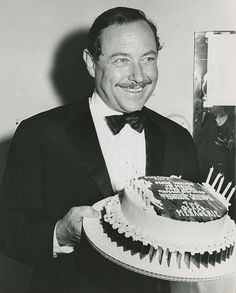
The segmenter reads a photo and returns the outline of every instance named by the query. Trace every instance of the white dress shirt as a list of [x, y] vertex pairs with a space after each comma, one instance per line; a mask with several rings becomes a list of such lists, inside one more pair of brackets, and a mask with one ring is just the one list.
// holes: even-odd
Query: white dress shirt
[[146, 161], [146, 151], [144, 131], [140, 133], [135, 130], [127, 123], [118, 134], [114, 135], [106, 122], [105, 116], [114, 115], [122, 115], [122, 113], [110, 109], [95, 92], [89, 100], [90, 109], [96, 130], [99, 142], [108, 171], [114, 192], [117, 192], [123, 189], [127, 180], [134, 177], [145, 175]]
[[[89, 106], [97, 134], [99, 142], [109, 175], [114, 193], [124, 189], [126, 181], [134, 177], [145, 175], [146, 163], [146, 148], [144, 130], [140, 133], [135, 130], [127, 123], [118, 134], [114, 135], [106, 122], [105, 116], [114, 115], [122, 115], [122, 113], [113, 110], [106, 105], [95, 91], [90, 99], [89, 97]], [[53, 251], [55, 256], [59, 253], [69, 253], [73, 251], [73, 247], [66, 246], [60, 247], [56, 238], [56, 226], [54, 232]]]

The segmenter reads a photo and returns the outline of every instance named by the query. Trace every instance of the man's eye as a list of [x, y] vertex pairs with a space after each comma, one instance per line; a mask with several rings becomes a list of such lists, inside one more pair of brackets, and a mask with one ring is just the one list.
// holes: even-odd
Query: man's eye
[[148, 56], [144, 58], [143, 61], [145, 63], [154, 63], [156, 61], [156, 57], [150, 56]]
[[116, 62], [122, 63], [130, 61], [126, 58], [118, 58], [120, 59], [116, 59]]
[[123, 65], [129, 64], [129, 59], [125, 58], [119, 58], [113, 61], [116, 65], [122, 66]]

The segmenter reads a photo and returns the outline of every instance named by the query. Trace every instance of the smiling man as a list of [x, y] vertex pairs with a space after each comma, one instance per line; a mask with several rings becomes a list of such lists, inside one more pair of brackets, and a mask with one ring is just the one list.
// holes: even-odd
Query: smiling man
[[126, 180], [134, 176], [151, 175], [180, 175], [185, 179], [196, 181], [198, 177], [198, 169], [195, 151], [191, 136], [187, 130], [144, 106], [154, 91], [158, 77], [157, 59], [161, 46], [155, 25], [139, 10], [123, 7], [116, 7], [101, 14], [92, 25], [89, 35], [87, 48], [83, 55], [88, 71], [95, 81], [95, 89], [92, 97], [81, 102], [57, 108], [37, 115], [22, 122], [14, 135], [1, 188], [0, 217], [0, 238], [3, 251], [9, 256], [30, 264], [35, 268], [31, 286], [31, 292], [130, 292], [167, 292], [168, 288], [167, 283], [162, 284], [158, 280], [137, 274], [113, 264], [97, 254], [84, 239], [82, 231], [82, 217], [98, 217], [98, 212], [91, 207], [96, 202], [104, 198], [115, 194], [124, 188]]
[[101, 53], [95, 61], [89, 51], [85, 49], [84, 58], [91, 76], [95, 78], [96, 91], [105, 104], [112, 109], [121, 112], [130, 112], [142, 109], [143, 106], [150, 97], [155, 88], [158, 76], [157, 61], [158, 52], [160, 45], [156, 43], [153, 32], [146, 21], [142, 20], [124, 24], [114, 24], [106, 28], [100, 37], [101, 49]]

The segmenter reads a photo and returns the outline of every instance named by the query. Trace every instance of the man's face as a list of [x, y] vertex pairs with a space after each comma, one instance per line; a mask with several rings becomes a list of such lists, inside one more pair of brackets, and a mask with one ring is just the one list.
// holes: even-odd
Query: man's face
[[158, 76], [157, 59], [157, 49], [155, 39], [152, 31], [146, 22], [142, 21], [138, 21], [132, 23], [119, 25], [115, 24], [110, 26], [104, 30], [101, 36], [101, 51], [102, 53], [96, 61], [92, 60], [93, 66], [92, 75], [95, 79], [96, 90], [104, 102], [111, 108], [117, 111], [124, 112], [131, 112], [141, 109], [147, 100], [149, 99], [155, 88]]

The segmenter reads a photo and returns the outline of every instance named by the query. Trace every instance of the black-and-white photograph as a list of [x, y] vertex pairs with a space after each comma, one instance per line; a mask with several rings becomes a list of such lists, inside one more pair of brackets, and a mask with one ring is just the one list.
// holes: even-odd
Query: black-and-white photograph
[[0, 0], [0, 237], [0, 293], [232, 293], [236, 293], [236, 154], [235, 150], [236, 86], [236, 2], [232, 0], [165, 0], [100, 0], [96, 1], [66, 0]]

